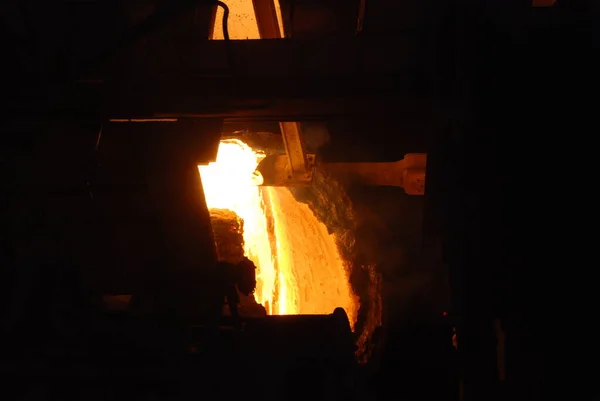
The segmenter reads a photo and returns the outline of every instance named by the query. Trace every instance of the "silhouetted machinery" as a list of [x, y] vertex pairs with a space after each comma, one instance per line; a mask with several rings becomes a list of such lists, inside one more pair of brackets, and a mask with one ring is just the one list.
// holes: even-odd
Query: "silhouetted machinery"
[[[9, 265], [14, 267], [14, 293], [4, 328], [15, 333], [27, 308], [18, 293], [32, 290], [28, 280], [44, 266], [78, 266], [80, 278], [95, 308], [102, 304], [116, 314], [126, 311], [148, 327], [203, 327], [201, 336], [208, 336], [222, 305], [223, 290], [214, 285], [216, 255], [209, 217], [196, 165], [214, 162], [224, 122], [279, 120], [287, 154], [267, 157], [259, 167], [265, 185], [309, 185], [315, 168], [348, 175], [364, 185], [402, 186], [408, 194], [424, 195], [426, 154], [407, 154], [401, 161], [380, 163], [321, 163], [315, 155], [304, 152], [301, 121], [363, 115], [389, 108], [390, 98], [413, 89], [416, 41], [401, 32], [377, 32], [384, 15], [373, 12], [374, 20], [367, 30], [363, 1], [281, 1], [284, 36], [279, 31], [273, 0], [253, 0], [261, 37], [270, 40], [234, 41], [227, 36], [227, 6], [210, 0], [92, 2], [55, 0], [33, 8], [7, 4], [2, 20], [10, 62], [3, 92], [8, 105], [4, 111], [3, 132], [18, 138], [5, 159], [15, 174], [6, 179], [5, 232], [12, 248]], [[290, 382], [297, 390], [318, 379], [315, 372], [342, 377], [352, 373], [353, 346], [347, 317], [339, 309], [330, 316], [276, 317], [248, 321], [243, 335], [233, 334], [226, 348], [235, 346], [255, 374], [264, 371], [266, 381]], [[225, 8], [225, 41], [209, 41], [217, 5]], [[286, 379], [281, 359], [302, 360], [309, 364]], [[199, 337], [167, 337], [186, 348]], [[396, 43], [391, 52], [388, 43]]]
[[[221, 316], [223, 300], [214, 238], [197, 166], [215, 161], [222, 132], [242, 124], [279, 123], [286, 153], [266, 157], [258, 168], [265, 186], [311, 185], [317, 170], [348, 177], [360, 185], [402, 187], [407, 194], [425, 197], [402, 197], [402, 206], [420, 213], [413, 223], [423, 235], [415, 247], [436, 266], [424, 273], [416, 262], [408, 269], [422, 281], [448, 280], [459, 319], [457, 331], [465, 400], [492, 400], [504, 376], [497, 362], [505, 358], [510, 399], [525, 399], [558, 381], [542, 380], [543, 357], [530, 350], [539, 346], [530, 320], [542, 320], [530, 286], [518, 281], [528, 270], [533, 284], [541, 276], [530, 268], [559, 260], [547, 245], [556, 242], [565, 253], [580, 254], [583, 243], [546, 229], [544, 204], [553, 201], [560, 211], [563, 199], [546, 195], [551, 183], [513, 180], [523, 167], [548, 166], [537, 141], [523, 141], [523, 132], [552, 132], [562, 147], [570, 142], [563, 133], [588, 133], [593, 103], [574, 90], [594, 92], [587, 76], [597, 76], [597, 59], [576, 56], [575, 47], [591, 44], [598, 28], [591, 2], [560, 0], [457, 2], [429, 0], [280, 0], [281, 25], [274, 0], [252, 0], [261, 40], [233, 40], [228, 36], [228, 5], [214, 0], [7, 0], [0, 2], [0, 41], [2, 45], [0, 173], [2, 177], [0, 273], [2, 304], [0, 363], [7, 393], [32, 391], [19, 399], [41, 399], [39, 391], [57, 391], [46, 399], [96, 399], [108, 393], [130, 400], [153, 386], [166, 399], [172, 399], [172, 383], [199, 399], [214, 390], [239, 399], [260, 391], [263, 399], [301, 399], [358, 394], [347, 379], [355, 373], [349, 321], [339, 309], [330, 315], [249, 319], [242, 333]], [[338, 158], [327, 159], [304, 146], [303, 127], [316, 120], [337, 128]], [[407, 378], [419, 364], [397, 370], [392, 356], [388, 376], [377, 383], [393, 390], [398, 377]], [[492, 320], [500, 317], [506, 328], [506, 355], [502, 354]], [[424, 373], [415, 386], [415, 399], [449, 378], [438, 379], [434, 386]], [[223, 8], [223, 40], [211, 40], [217, 7]], [[339, 143], [352, 144], [357, 148], [380, 147], [364, 160]], [[389, 248], [418, 234], [403, 232], [389, 240]], [[561, 50], [567, 54], [558, 74], [553, 67]], [[571, 115], [564, 104], [585, 105]], [[440, 293], [429, 288], [422, 299]], [[324, 378], [336, 386], [318, 386]], [[408, 337], [418, 343], [423, 332]], [[560, 230], [568, 236], [579, 230]], [[581, 220], [569, 215], [564, 222]]]
[[[210, 360], [213, 367], [212, 384], [221, 386], [221, 393], [235, 394], [235, 398], [243, 397], [250, 388], [253, 398], [265, 400], [273, 400], [315, 397], [322, 399], [365, 396], [365, 391], [360, 380], [357, 380], [359, 371], [354, 358], [354, 340], [345, 311], [339, 308], [329, 315], [293, 315], [246, 319], [243, 331], [226, 330], [221, 333], [217, 342], [201, 327], [193, 328], [194, 336], [192, 359]], [[234, 383], [229, 382], [230, 377], [235, 379]], [[223, 343], [222, 347], [215, 346]]]

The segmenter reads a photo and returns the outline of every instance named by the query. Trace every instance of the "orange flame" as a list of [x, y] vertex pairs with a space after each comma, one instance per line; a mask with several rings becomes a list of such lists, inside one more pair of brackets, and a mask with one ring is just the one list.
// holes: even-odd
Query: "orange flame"
[[257, 290], [255, 294], [257, 302], [272, 308], [277, 274], [275, 268], [275, 263], [267, 229], [267, 221], [265, 215], [265, 204], [259, 187], [260, 177], [254, 173], [258, 163], [264, 156], [255, 152], [243, 142], [236, 140], [225, 140], [220, 143], [216, 162], [199, 167], [208, 208], [215, 208], [228, 209], [234, 212], [244, 220], [244, 248], [247, 257], [257, 265]]

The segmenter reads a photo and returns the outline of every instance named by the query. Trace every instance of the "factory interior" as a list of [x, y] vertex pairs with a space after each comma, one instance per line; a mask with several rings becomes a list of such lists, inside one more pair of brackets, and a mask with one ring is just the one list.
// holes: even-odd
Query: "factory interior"
[[1, 91], [6, 101], [0, 121], [2, 181], [0, 355], [4, 400], [280, 400], [521, 401], [554, 399], [598, 400], [595, 338], [593, 270], [594, 160], [592, 141], [598, 131], [597, 102], [600, 77], [600, 2], [577, 0], [3, 0], [0, 5], [2, 57]]

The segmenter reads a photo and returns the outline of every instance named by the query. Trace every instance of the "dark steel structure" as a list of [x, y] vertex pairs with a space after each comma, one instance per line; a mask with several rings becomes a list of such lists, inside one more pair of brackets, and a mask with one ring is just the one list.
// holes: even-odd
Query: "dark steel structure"
[[[3, 55], [0, 83], [5, 104], [0, 113], [2, 180], [2, 293], [3, 373], [37, 382], [51, 376], [61, 391], [44, 382], [49, 395], [71, 388], [75, 375], [82, 384], [102, 376], [97, 367], [124, 364], [112, 377], [114, 397], [129, 398], [144, 386], [169, 397], [140, 377], [172, 384], [186, 394], [209, 395], [210, 383], [199, 379], [205, 363], [186, 359], [193, 325], [214, 321], [221, 295], [212, 283], [216, 255], [197, 165], [214, 161], [221, 133], [230, 123], [327, 121], [334, 146], [325, 157], [334, 162], [396, 161], [408, 153], [427, 153], [427, 180], [425, 198], [401, 201], [403, 222], [423, 216], [398, 231], [438, 283], [432, 287], [449, 289], [458, 336], [458, 375], [454, 378], [449, 357], [436, 365], [436, 375], [413, 377], [412, 400], [436, 396], [466, 400], [535, 400], [557, 393], [559, 384], [544, 379], [544, 324], [540, 324], [540, 266], [574, 262], [568, 255], [586, 242], [572, 244], [565, 233], [580, 232], [564, 212], [564, 189], [550, 193], [560, 169], [549, 175], [549, 159], [567, 153], [583, 132], [591, 132], [595, 104], [586, 100], [597, 93], [598, 7], [575, 1], [560, 1], [541, 9], [522, 1], [281, 0], [283, 33], [273, 23], [273, 2], [253, 0], [263, 41], [210, 41], [217, 2], [184, 0], [87, 1], [49, 0], [43, 2], [5, 1], [0, 7], [0, 37]], [[399, 344], [412, 336], [393, 337], [408, 325], [389, 316], [386, 348], [373, 381], [381, 400], [396, 393], [397, 380], [412, 371], [399, 362], [408, 354]], [[165, 355], [162, 370], [136, 356], [131, 366], [107, 356], [111, 351], [128, 349], [141, 338], [152, 355]], [[99, 313], [102, 293], [132, 294], [131, 319]], [[260, 338], [277, 337], [290, 318], [272, 318], [253, 324]], [[63, 308], [70, 317], [61, 329], [51, 329], [53, 308]], [[57, 348], [70, 355], [40, 365], [38, 356]], [[225, 377], [236, 377], [236, 365], [215, 357]], [[548, 213], [563, 226], [553, 234], [547, 228]], [[52, 338], [54, 331], [63, 329], [70, 341]], [[72, 392], [72, 399], [90, 399], [84, 392]], [[85, 368], [60, 367], [59, 359]], [[24, 392], [15, 385], [6, 391]]]

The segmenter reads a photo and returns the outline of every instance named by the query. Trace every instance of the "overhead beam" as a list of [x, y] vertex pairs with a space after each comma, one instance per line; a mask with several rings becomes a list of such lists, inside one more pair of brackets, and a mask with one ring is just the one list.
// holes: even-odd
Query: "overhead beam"
[[429, 110], [433, 105], [429, 97], [394, 93], [387, 96], [357, 97], [308, 97], [299, 99], [281, 98], [262, 104], [233, 106], [229, 103], [221, 100], [212, 104], [204, 99], [189, 97], [174, 104], [169, 102], [167, 98], [156, 98], [151, 101], [145, 100], [144, 104], [128, 103], [128, 100], [135, 101], [142, 99], [143, 94], [120, 98], [99, 108], [90, 107], [84, 103], [80, 105], [72, 104], [68, 107], [46, 105], [42, 108], [34, 108], [26, 104], [12, 104], [0, 112], [4, 118], [29, 123], [36, 121], [71, 120], [96, 121], [100, 119], [126, 120], [137, 119], [220, 118], [228, 122], [267, 121], [296, 121], [321, 120], [331, 117], [349, 117], [358, 118], [362, 115], [384, 115], [392, 113], [398, 117], [402, 116], [421, 115], [423, 110]]
[[182, 42], [158, 41], [139, 51], [122, 53], [112, 64], [112, 69], [93, 77], [81, 77], [85, 79], [112, 79], [117, 78], [128, 79], [169, 74], [203, 76], [219, 74], [226, 74], [234, 76], [289, 76], [360, 75], [367, 79], [366, 74], [380, 74], [401, 71], [414, 66], [418, 60], [418, 42], [413, 35], [402, 35], [395, 37], [386, 37], [384, 42], [381, 38], [355, 37], [344, 39], [328, 38], [299, 40], [291, 39], [232, 40], [229, 44], [225, 41], [193, 40], [187, 43]]
[[39, 85], [24, 82], [17, 97], [8, 99], [8, 108], [2, 110], [9, 116], [32, 117], [36, 115], [81, 117], [89, 115], [110, 118], [168, 118], [208, 116], [230, 118], [258, 117], [273, 118], [279, 116], [283, 120], [296, 116], [321, 116], [355, 113], [364, 108], [372, 111], [399, 97], [409, 99], [414, 86], [415, 58], [408, 39], [398, 40], [393, 52], [384, 44], [377, 41], [354, 39], [331, 41], [327, 39], [316, 41], [277, 40], [233, 41], [229, 48], [235, 60], [234, 65], [229, 64], [227, 54], [228, 48], [223, 41], [211, 41], [154, 48], [144, 53], [145, 57], [134, 57], [138, 52], [125, 55], [113, 64], [113, 69], [98, 76], [83, 78], [75, 85], [57, 85], [40, 89]]

